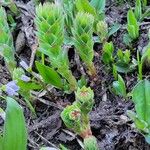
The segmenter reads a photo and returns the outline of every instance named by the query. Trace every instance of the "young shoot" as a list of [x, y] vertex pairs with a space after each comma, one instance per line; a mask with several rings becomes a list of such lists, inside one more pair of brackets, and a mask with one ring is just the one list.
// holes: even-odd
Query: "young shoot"
[[96, 75], [96, 69], [93, 62], [94, 54], [93, 46], [94, 44], [92, 37], [93, 33], [93, 28], [94, 18], [91, 14], [80, 12], [82, 13], [78, 13], [75, 19], [74, 24], [73, 32], [74, 40], [74, 44], [77, 51], [82, 60], [86, 65], [88, 69], [89, 73], [90, 76], [95, 77]]
[[101, 43], [105, 43], [107, 41], [108, 37], [108, 32], [109, 34], [108, 27], [108, 26], [106, 22], [104, 21], [99, 21], [97, 24], [96, 28], [97, 32], [98, 35]]
[[105, 44], [104, 42], [103, 49], [102, 60], [105, 64], [110, 65], [112, 65], [110, 64], [114, 61], [113, 54], [114, 50], [114, 46], [112, 42], [108, 43], [107, 41]]
[[70, 90], [74, 92], [77, 88], [77, 83], [75, 77], [73, 76], [71, 71], [69, 67], [69, 62], [67, 54], [67, 50], [62, 48], [64, 40], [64, 22], [63, 11], [60, 5], [58, 4], [44, 3], [42, 6], [40, 3], [40, 5], [36, 7], [36, 19], [35, 19], [37, 30], [36, 34], [38, 38], [39, 42], [39, 49], [41, 52], [49, 57], [52, 68], [53, 68], [63, 77], [67, 80], [70, 86]]
[[136, 40], [139, 36], [139, 24], [137, 20], [133, 11], [131, 10], [129, 10], [127, 14], [127, 29], [129, 37], [133, 40]]
[[61, 117], [65, 124], [68, 128], [73, 130], [76, 133], [82, 137], [84, 141], [84, 149], [87, 150], [98, 150], [98, 147], [96, 139], [92, 134], [91, 127], [90, 129], [89, 112], [91, 111], [94, 104], [94, 94], [92, 90], [89, 88], [83, 87], [80, 89], [79, 87], [75, 94], [76, 96], [76, 100], [71, 106], [67, 106], [63, 111], [61, 114]]

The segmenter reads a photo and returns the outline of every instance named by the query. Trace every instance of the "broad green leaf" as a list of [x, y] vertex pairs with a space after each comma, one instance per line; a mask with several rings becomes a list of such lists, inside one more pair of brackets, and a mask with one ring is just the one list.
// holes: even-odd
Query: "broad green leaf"
[[44, 81], [45, 82], [48, 84], [52, 84], [54, 86], [58, 88], [62, 88], [63, 86], [62, 80], [58, 73], [53, 69], [38, 62], [36, 62], [36, 66], [38, 70]]
[[121, 96], [126, 97], [127, 93], [126, 92], [126, 88], [125, 83], [123, 79], [119, 74], [118, 77], [118, 81], [114, 81], [113, 84], [113, 89], [114, 89], [116, 94]]
[[81, 12], [86, 12], [92, 14], [94, 16], [96, 16], [96, 12], [93, 6], [91, 5], [90, 4], [88, 0], [76, 0], [75, 4], [78, 11]]
[[6, 118], [4, 126], [3, 144], [3, 150], [26, 150], [27, 148], [27, 131], [25, 122], [25, 118], [24, 117], [22, 108], [19, 105], [15, 100], [9, 97], [7, 97], [7, 103], [6, 114]]
[[145, 80], [140, 81], [135, 87], [132, 92], [133, 96], [132, 95], [132, 99], [135, 105], [135, 109], [138, 117], [139, 119], [145, 121], [149, 126], [150, 124], [150, 114], [149, 116], [150, 112], [150, 83], [149, 81], [145, 79]]

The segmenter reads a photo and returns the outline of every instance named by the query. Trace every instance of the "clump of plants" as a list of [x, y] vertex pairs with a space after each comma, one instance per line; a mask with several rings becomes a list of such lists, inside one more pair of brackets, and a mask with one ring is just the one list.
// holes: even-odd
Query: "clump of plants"
[[[142, 57], [140, 55], [139, 50], [135, 50], [133, 46], [137, 43], [140, 36], [140, 26], [145, 17], [149, 16], [149, 10], [146, 10], [148, 4], [148, 0], [136, 0], [135, 4], [135, 8], [127, 10], [127, 23], [125, 27], [126, 34], [122, 37], [127, 49], [120, 49], [116, 47], [111, 38], [120, 28], [124, 31], [124, 27], [117, 23], [115, 23], [110, 27], [109, 22], [105, 17], [105, 10], [106, 0], [78, 0], [72, 1], [63, 0], [60, 4], [58, 1], [48, 0], [42, 3], [38, 0], [34, 1], [36, 5], [35, 12], [35, 19], [36, 37], [38, 42], [38, 46], [34, 63], [36, 67], [30, 68], [26, 62], [22, 61], [18, 64], [15, 58], [15, 52], [14, 41], [12, 36], [11, 29], [8, 23], [13, 17], [5, 11], [4, 7], [11, 11], [15, 16], [19, 16], [20, 12], [13, 0], [7, 0], [0, 3], [0, 54], [4, 59], [6, 65], [11, 75], [11, 81], [0, 87], [0, 97], [7, 100], [7, 107], [6, 112], [0, 109], [0, 113], [5, 121], [4, 126], [4, 131], [0, 136], [0, 149], [9, 150], [9, 149], [20, 150], [25, 150], [27, 147], [27, 131], [22, 109], [16, 101], [22, 97], [34, 115], [36, 117], [36, 112], [33, 104], [34, 100], [38, 100], [39, 96], [41, 93], [52, 99], [51, 95], [53, 95], [53, 87], [57, 92], [61, 90], [61, 94], [75, 94], [75, 100], [72, 104], [68, 104], [65, 108], [62, 106], [61, 118], [68, 129], [72, 130], [76, 134], [82, 138], [84, 147], [85, 150], [98, 150], [99, 148], [96, 137], [92, 133], [90, 122], [90, 113], [94, 105], [94, 92], [88, 85], [96, 84], [92, 81], [96, 81], [98, 78], [98, 74], [97, 67], [94, 63], [94, 46], [95, 42], [101, 45], [100, 49], [101, 61], [105, 65], [106, 72], [113, 76], [112, 87], [109, 86], [110, 91], [126, 100], [131, 97], [135, 107], [135, 111], [128, 110], [127, 113], [132, 120], [137, 129], [145, 138], [148, 143], [150, 143], [150, 123], [149, 110], [150, 104], [149, 97], [150, 83], [148, 79], [143, 79], [143, 64], [149, 66], [150, 60], [150, 43], [145, 47], [145, 51]], [[81, 70], [77, 70], [78, 77], [72, 67], [69, 58], [68, 52], [72, 46], [75, 50], [75, 56], [77, 55], [81, 61], [86, 70], [83, 78]], [[131, 74], [133, 71], [137, 72], [137, 76], [138, 82], [131, 92], [128, 91], [128, 85], [124, 78]], [[67, 150], [63, 145], [60, 145], [60, 149]], [[137, 56], [133, 56], [131, 55], [137, 52]], [[87, 78], [92, 80], [87, 83]], [[118, 0], [118, 4], [124, 1]], [[56, 101], [53, 102], [57, 105]], [[16, 126], [18, 130], [16, 132]]]

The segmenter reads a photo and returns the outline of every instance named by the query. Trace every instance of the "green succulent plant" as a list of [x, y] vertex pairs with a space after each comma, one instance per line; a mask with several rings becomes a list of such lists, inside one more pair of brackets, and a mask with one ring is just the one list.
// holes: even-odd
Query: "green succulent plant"
[[69, 62], [66, 49], [64, 49], [62, 48], [64, 40], [64, 22], [63, 11], [60, 5], [58, 4], [44, 3], [42, 6], [40, 3], [40, 5], [36, 7], [36, 19], [35, 19], [37, 30], [36, 34], [38, 38], [39, 42], [39, 49], [41, 52], [49, 57], [51, 64], [52, 67], [57, 70], [57, 72], [61, 74], [69, 83], [70, 84], [70, 88], [73, 92], [77, 87], [77, 83], [75, 78], [69, 68]]
[[5, 11], [3, 7], [0, 7], [0, 55], [3, 57], [10, 72], [11, 73], [12, 73], [14, 68], [15, 68], [16, 64], [14, 54], [15, 49], [14, 48], [13, 43], [13, 39], [10, 31], [9, 26], [7, 22], [6, 12]]
[[81, 110], [75, 105], [69, 105], [71, 106], [67, 106], [63, 111], [61, 114], [61, 117], [63, 121], [68, 128], [73, 130], [75, 132], [79, 134], [80, 134], [82, 130], [81, 121]]
[[99, 150], [96, 139], [94, 136], [88, 136], [90, 137], [86, 137], [84, 140], [84, 149], [87, 150]]
[[73, 32], [74, 40], [74, 44], [78, 53], [82, 60], [86, 65], [89, 71], [89, 75], [94, 76], [96, 76], [96, 70], [94, 65], [93, 62], [94, 53], [93, 48], [94, 43], [92, 39], [93, 29], [94, 17], [90, 14], [81, 12], [77, 14], [74, 23]]
[[79, 87], [76, 93], [75, 92], [76, 98], [76, 100], [72, 105], [65, 107], [61, 114], [61, 117], [63, 121], [68, 128], [73, 130], [76, 133], [82, 137], [84, 141], [84, 149], [87, 150], [98, 150], [98, 147], [96, 139], [92, 134], [92, 132], [90, 126], [89, 112], [91, 111], [94, 104], [94, 95], [93, 91], [89, 88], [86, 88], [85, 86], [80, 89]]
[[96, 26], [97, 33], [101, 42], [104, 43], [107, 41], [109, 31], [108, 30], [108, 26], [106, 22], [104, 21], [99, 21]]
[[94, 104], [94, 94], [93, 90], [90, 89], [92, 88], [87, 88], [84, 86], [80, 89], [79, 87], [76, 93], [75, 94], [76, 98], [76, 102], [74, 103], [77, 103], [78, 107], [79, 107], [83, 114], [87, 115], [92, 109]]

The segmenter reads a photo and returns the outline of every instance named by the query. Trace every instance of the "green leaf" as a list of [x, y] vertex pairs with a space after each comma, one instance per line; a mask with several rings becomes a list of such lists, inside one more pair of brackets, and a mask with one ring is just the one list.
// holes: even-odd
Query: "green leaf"
[[128, 46], [130, 46], [132, 41], [131, 37], [127, 34], [124, 34], [123, 39], [123, 43], [124, 43]]
[[126, 97], [127, 93], [126, 92], [126, 88], [125, 83], [123, 79], [119, 74], [118, 77], [118, 81], [114, 81], [113, 84], [113, 89], [114, 89], [116, 94], [120, 96]]
[[112, 42], [108, 43], [107, 41], [103, 46], [103, 49], [102, 60], [105, 64], [109, 64], [109, 63], [113, 62], [114, 59], [113, 58], [114, 46]]
[[141, 0], [136, 0], [136, 4], [134, 13], [137, 20], [140, 20], [142, 13], [142, 11]]
[[22, 108], [19, 105], [15, 100], [9, 97], [7, 97], [7, 103], [6, 114], [6, 118], [4, 126], [3, 144], [3, 150], [26, 150], [27, 148], [27, 131], [25, 122], [25, 118], [24, 117]]
[[150, 132], [149, 131], [148, 128], [148, 124], [144, 121], [139, 119], [137, 115], [133, 112], [131, 110], [127, 110], [127, 115], [133, 120], [135, 124], [138, 129], [145, 132], [146, 133]]
[[127, 20], [129, 25], [136, 25], [137, 23], [137, 21], [134, 14], [132, 10], [129, 10], [127, 15], [127, 19], [129, 20]]
[[135, 105], [135, 109], [138, 117], [140, 120], [144, 120], [149, 126], [150, 124], [150, 115], [149, 117], [150, 111], [150, 106], [149, 108], [150, 104], [150, 83], [149, 81], [145, 79], [145, 80], [140, 81], [134, 88], [132, 92], [132, 99]]
[[127, 73], [133, 71], [134, 67], [133, 68], [134, 65], [131, 61], [130, 55], [130, 51], [128, 50], [127, 50], [123, 52], [120, 48], [117, 52], [117, 60], [116, 64], [117, 68], [117, 71], [123, 73]]
[[76, 3], [76, 7], [79, 12], [86, 12], [92, 14], [94, 16], [96, 16], [96, 12], [93, 6], [91, 5], [90, 4], [88, 0], [76, 0], [75, 5]]
[[148, 0], [143, 0], [142, 2], [143, 4], [144, 9], [147, 5], [148, 3]]
[[3, 148], [3, 138], [0, 134], [0, 149], [2, 150]]
[[142, 14], [140, 21], [141, 22], [145, 19], [143, 18], [150, 17], [150, 8], [149, 8], [144, 12], [146, 13]]
[[112, 58], [110, 54], [108, 53], [103, 53], [102, 57], [102, 61], [106, 64], [108, 64], [112, 62]]
[[146, 135], [145, 134], [145, 139], [148, 144], [150, 144], [150, 134]]
[[127, 14], [127, 23], [128, 21], [127, 27], [128, 33], [133, 40], [134, 38], [134, 40], [139, 37], [139, 25], [134, 14], [132, 10], [129, 10]]
[[29, 90], [20, 90], [19, 93], [24, 99], [24, 100], [29, 108], [33, 114], [35, 117], [36, 115], [36, 113], [34, 108], [31, 103], [32, 99], [31, 95]]
[[108, 36], [110, 37], [111, 36], [118, 31], [121, 27], [121, 25], [117, 23], [116, 23], [110, 28]]
[[25, 82], [21, 80], [18, 80], [17, 85], [25, 91], [36, 90], [42, 89], [42, 86], [39, 84], [37, 84], [33, 82]]
[[90, 4], [100, 13], [104, 11], [105, 9], [106, 0], [91, 0]]
[[130, 71], [130, 66], [124, 63], [116, 63], [117, 71], [120, 73], [127, 73], [132, 71], [131, 69]]
[[70, 150], [67, 148], [61, 144], [60, 145], [60, 149], [63, 150]]
[[36, 61], [36, 66], [45, 83], [50, 84], [51, 84], [56, 87], [59, 88], [63, 88], [62, 80], [59, 74], [53, 69], [40, 63]]
[[78, 87], [81, 88], [82, 88], [82, 87], [87, 85], [87, 82], [85, 76], [81, 76], [81, 78], [82, 79], [78, 80]]

